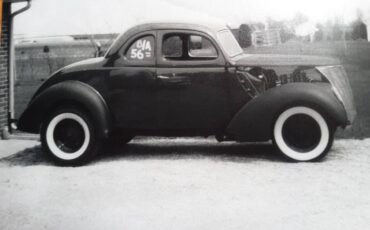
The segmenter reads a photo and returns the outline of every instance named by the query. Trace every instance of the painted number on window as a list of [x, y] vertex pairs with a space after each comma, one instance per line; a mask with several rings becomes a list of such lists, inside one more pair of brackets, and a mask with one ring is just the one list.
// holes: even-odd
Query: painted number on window
[[138, 39], [140, 40], [136, 41], [134, 46], [131, 50], [130, 57], [132, 59], [136, 59], [141, 60], [145, 58], [151, 58], [152, 56], [152, 49], [150, 41], [149, 41], [145, 39]]

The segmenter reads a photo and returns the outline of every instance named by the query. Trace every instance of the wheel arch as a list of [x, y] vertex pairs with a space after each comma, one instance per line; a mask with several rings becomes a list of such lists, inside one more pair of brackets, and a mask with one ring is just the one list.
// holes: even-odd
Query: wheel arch
[[324, 116], [332, 126], [346, 126], [347, 117], [346, 112], [343, 106], [333, 93], [330, 84], [324, 83], [319, 84], [303, 83], [292, 83], [271, 89], [253, 99], [241, 108], [235, 115], [227, 127], [226, 132], [240, 142], [247, 141], [266, 141], [272, 139], [272, 131], [274, 123], [280, 114], [285, 110], [291, 107], [298, 106], [305, 106], [316, 110]]
[[19, 130], [34, 133], [39, 133], [41, 125], [44, 119], [46, 119], [49, 114], [57, 108], [64, 106], [72, 106], [80, 108], [87, 112], [92, 119], [97, 129], [99, 136], [104, 138], [107, 137], [111, 129], [112, 123], [112, 117], [110, 112], [104, 99], [97, 90], [96, 90], [91, 86], [85, 83], [78, 81], [69, 80], [69, 81], [60, 82], [46, 89], [34, 98], [23, 113], [17, 123]]

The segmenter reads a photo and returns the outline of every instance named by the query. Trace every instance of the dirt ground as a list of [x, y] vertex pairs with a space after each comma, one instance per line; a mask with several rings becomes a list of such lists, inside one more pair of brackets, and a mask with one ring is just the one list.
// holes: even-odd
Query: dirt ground
[[250, 144], [218, 143], [212, 139], [160, 139], [140, 139], [119, 150], [106, 150], [106, 154], [87, 166], [72, 168], [55, 167], [43, 156], [38, 142], [30, 141], [0, 141], [0, 224], [0, 229], [152, 229], [270, 229], [344, 229], [359, 230], [368, 229], [370, 224], [370, 139], [360, 140], [337, 140], [325, 161], [317, 163], [287, 163], [275, 154], [270, 144]]

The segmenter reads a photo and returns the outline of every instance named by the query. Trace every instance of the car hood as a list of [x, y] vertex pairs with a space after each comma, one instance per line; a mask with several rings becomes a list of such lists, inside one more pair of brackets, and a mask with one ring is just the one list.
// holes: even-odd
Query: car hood
[[302, 55], [289, 55], [267, 54], [243, 54], [238, 57], [235, 61], [235, 66], [327, 66], [340, 65], [340, 60], [333, 58], [316, 56]]

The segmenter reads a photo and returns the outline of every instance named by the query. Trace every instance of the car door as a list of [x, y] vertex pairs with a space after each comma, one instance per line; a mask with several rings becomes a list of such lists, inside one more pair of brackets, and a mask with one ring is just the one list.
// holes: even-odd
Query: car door
[[117, 125], [123, 128], [130, 129], [153, 129], [157, 128], [156, 106], [156, 68], [155, 70], [156, 35], [155, 31], [148, 31], [137, 34], [123, 44], [122, 48], [118, 52], [113, 58], [112, 65], [107, 85], [107, 91], [109, 96], [108, 100], [108, 105], [114, 116]]
[[221, 52], [212, 38], [205, 34], [197, 31], [177, 30], [163, 30], [158, 31], [157, 52], [157, 74], [158, 86], [157, 103], [159, 127], [163, 129], [213, 130], [217, 130], [225, 126], [230, 115], [228, 81], [228, 73], [225, 67], [225, 60]]

